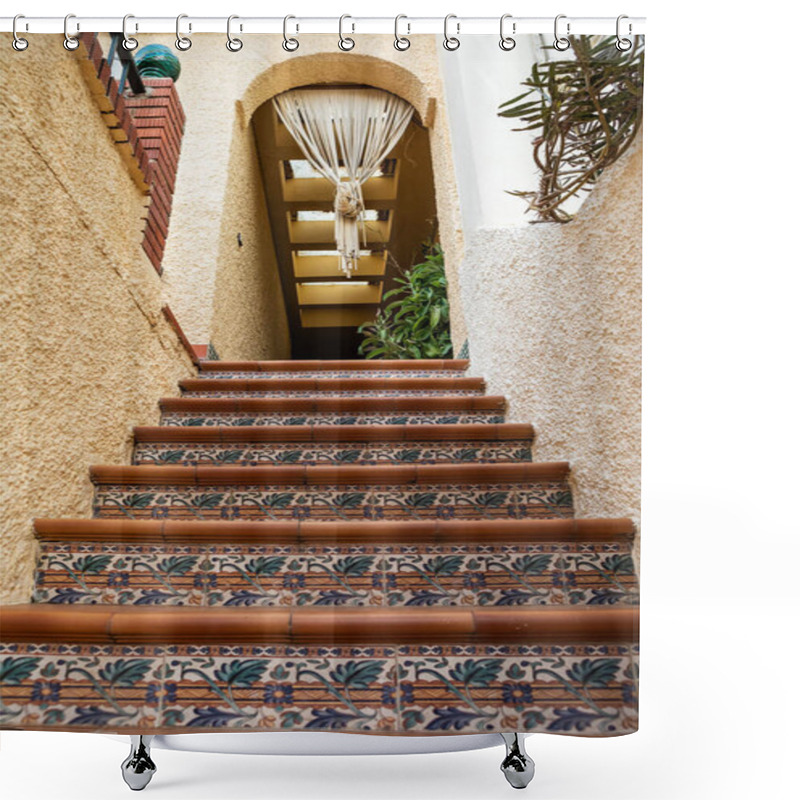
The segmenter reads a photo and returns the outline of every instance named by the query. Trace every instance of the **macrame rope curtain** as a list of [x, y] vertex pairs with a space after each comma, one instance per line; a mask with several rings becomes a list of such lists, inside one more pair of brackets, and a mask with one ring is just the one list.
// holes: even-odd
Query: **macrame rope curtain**
[[335, 89], [314, 88], [291, 90], [276, 96], [274, 102], [279, 115], [312, 166], [334, 185], [336, 190], [334, 202], [336, 247], [340, 255], [340, 268], [348, 278], [357, 270], [360, 248], [359, 227], [366, 243], [363, 214], [364, 208], [362, 186], [376, 171], [403, 134], [413, 114], [413, 107], [397, 96], [378, 89]]

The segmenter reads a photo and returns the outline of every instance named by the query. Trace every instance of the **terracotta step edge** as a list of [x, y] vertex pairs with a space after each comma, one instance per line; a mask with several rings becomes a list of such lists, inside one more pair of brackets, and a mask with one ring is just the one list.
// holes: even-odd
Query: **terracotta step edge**
[[36, 518], [34, 522], [34, 535], [41, 542], [130, 542], [231, 544], [235, 543], [260, 544], [294, 543], [300, 545], [321, 542], [395, 543], [416, 542], [445, 543], [499, 543], [544, 541], [583, 542], [631, 541], [636, 533], [631, 519], [466, 520], [462, 521], [338, 522], [278, 521], [253, 522], [225, 521], [136, 520], [98, 519], [52, 519]]
[[385, 411], [389, 412], [418, 411], [500, 411], [505, 409], [507, 400], [501, 395], [438, 395], [431, 396], [355, 397], [340, 396], [307, 398], [286, 397], [266, 398], [184, 397], [160, 398], [159, 403], [160, 411], [219, 411], [231, 413], [236, 412], [306, 412], [323, 411], [332, 412]]
[[534, 430], [532, 425], [519, 423], [462, 423], [458, 424], [431, 424], [423, 426], [395, 425], [332, 425], [328, 424], [293, 426], [261, 425], [257, 426], [137, 426], [133, 428], [135, 442], [284, 442], [305, 442], [444, 441], [454, 442], [465, 441], [495, 441], [534, 440]]
[[520, 462], [511, 464], [379, 465], [308, 466], [184, 466], [162, 465], [96, 465], [89, 467], [90, 477], [95, 485], [107, 483], [137, 485], [303, 485], [307, 486], [334, 485], [400, 485], [487, 484], [522, 483], [546, 480], [564, 480], [569, 472], [569, 462]]
[[421, 391], [427, 389], [435, 390], [450, 389], [485, 389], [484, 378], [460, 376], [459, 377], [405, 378], [394, 377], [388, 378], [263, 378], [229, 378], [221, 379], [199, 378], [190, 378], [179, 380], [181, 390], [188, 391], [278, 391], [304, 390], [311, 391], [351, 391], [380, 389], [395, 390], [407, 388]]
[[393, 643], [458, 641], [599, 642], [637, 642], [639, 616], [637, 607], [602, 608], [587, 606], [564, 606], [473, 608], [310, 608], [306, 607], [258, 608], [95, 606], [54, 606], [46, 604], [27, 604], [0, 607], [0, 639], [5, 642], [64, 642], [149, 643], [153, 644], [266, 642]]
[[459, 371], [468, 369], [469, 361], [462, 359], [421, 359], [417, 360], [347, 360], [325, 361], [318, 360], [304, 361], [203, 361], [199, 364], [201, 372], [218, 372], [275, 371], [284, 372], [329, 371], [412, 371], [445, 370]]

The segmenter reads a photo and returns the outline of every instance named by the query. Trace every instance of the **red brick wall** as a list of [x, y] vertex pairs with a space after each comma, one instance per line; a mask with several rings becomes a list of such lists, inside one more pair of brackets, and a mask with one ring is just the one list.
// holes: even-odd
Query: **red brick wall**
[[151, 201], [146, 219], [142, 246], [155, 267], [160, 271], [168, 231], [177, 170], [185, 121], [185, 116], [173, 80], [167, 79], [145, 79], [144, 84], [152, 91], [148, 97], [124, 97], [125, 106], [131, 117], [136, 135], [135, 156], [147, 166], [143, 169], [146, 181], [150, 184]]
[[90, 88], [114, 142], [137, 184], [150, 195], [151, 200], [144, 222], [142, 246], [156, 270], [161, 273], [161, 265], [167, 237], [178, 162], [185, 123], [185, 115], [172, 79], [144, 79], [150, 94], [146, 97], [128, 97], [110, 73], [110, 68], [95, 33], [80, 34], [81, 46], [76, 52]]

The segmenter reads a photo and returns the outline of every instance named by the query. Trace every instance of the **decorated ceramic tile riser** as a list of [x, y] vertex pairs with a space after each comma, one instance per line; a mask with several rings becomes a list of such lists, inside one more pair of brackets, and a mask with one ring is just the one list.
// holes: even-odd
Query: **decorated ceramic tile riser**
[[481, 545], [419, 545], [393, 546], [385, 557], [385, 604], [391, 606], [424, 606], [457, 605], [494, 606], [547, 605], [562, 602], [562, 592], [558, 588], [564, 577], [556, 565], [562, 546], [556, 543], [518, 544], [498, 544]]
[[563, 574], [563, 584], [564, 602], [573, 605], [581, 604], [594, 605], [639, 604], [638, 581], [630, 547], [626, 544], [615, 542], [603, 543], [570, 543], [567, 551], [559, 556], [559, 566]]
[[[33, 601], [52, 604], [205, 605], [234, 607], [255, 606], [513, 606], [571, 604], [578, 602], [568, 588], [573, 576], [561, 570], [573, 548], [570, 544], [556, 543], [374, 545], [370, 544], [280, 545], [210, 545], [205, 548], [178, 546], [101, 545], [88, 543], [56, 544], [44, 543]], [[634, 577], [626, 593], [602, 585], [608, 580], [605, 562], [594, 580], [601, 588], [588, 600], [589, 604], [631, 604], [639, 601]], [[628, 549], [610, 543], [610, 556], [616, 564], [631, 558]]]
[[499, 646], [415, 646], [397, 647], [398, 686], [401, 729], [409, 732], [444, 731], [468, 733], [512, 730], [590, 736], [613, 736], [633, 732], [637, 726], [636, 699], [630, 647], [584, 645], [568, 647], [519, 645]]
[[141, 443], [136, 446], [133, 459], [134, 464], [213, 465], [250, 465], [255, 466], [297, 464], [368, 464], [447, 463], [510, 463], [531, 461], [531, 443], [524, 440], [505, 440], [501, 441], [416, 442], [410, 441], [392, 443], [370, 442], [318, 443], [311, 444], [295, 443]]
[[384, 562], [381, 547], [340, 545], [327, 547], [261, 547], [232, 545], [209, 547], [206, 566], [208, 584], [205, 601], [208, 605], [233, 607], [248, 606], [379, 606], [383, 604], [384, 590]]
[[207, 645], [168, 646], [0, 644], [0, 726], [140, 732], [149, 728], [184, 730], [333, 730], [467, 733], [522, 731], [591, 736], [615, 736], [637, 730], [637, 709], [635, 657], [628, 646], [603, 644], [571, 646], [521, 644], [377, 646]]
[[42, 546], [36, 575], [33, 602], [57, 604], [201, 605], [205, 602], [205, 580], [203, 570], [206, 548], [194, 546], [114, 543], [110, 544], [80, 543], [61, 544], [45, 542]]
[[545, 481], [527, 485], [514, 484], [379, 486], [273, 486], [160, 486], [103, 484], [96, 489], [93, 511], [94, 517], [110, 519], [158, 519], [163, 518], [187, 520], [217, 519], [254, 520], [344, 520], [507, 519], [565, 518], [573, 516], [572, 499], [567, 483], [558, 481]]
[[164, 648], [151, 645], [0, 644], [0, 727], [46, 728], [86, 730], [147, 729], [158, 725], [164, 687], [163, 660]]
[[407, 378], [448, 378], [461, 377], [465, 375], [464, 370], [386, 370], [335, 370], [269, 371], [208, 371], [200, 372], [199, 378], [208, 380], [229, 379], [267, 380], [272, 379], [345, 379], [349, 378], [378, 380], [390, 378], [398, 379]]
[[397, 720], [394, 688], [396, 684], [394, 650], [388, 647], [330, 647], [253, 646], [237, 648], [181, 646], [170, 648], [165, 660], [165, 684], [172, 690], [165, 697], [161, 724], [165, 727], [286, 730], [344, 730], [367, 731], [396, 730]]
[[318, 391], [300, 390], [284, 390], [280, 391], [258, 390], [236, 391], [215, 391], [211, 390], [195, 390], [182, 392], [182, 397], [267, 398], [273, 397], [302, 398], [353, 397], [404, 397], [408, 396], [419, 397], [446, 396], [481, 396], [485, 392], [481, 389], [464, 389], [460, 390], [444, 389], [402, 390], [357, 390], [353, 391], [341, 390]]
[[429, 424], [501, 424], [505, 422], [505, 416], [494, 411], [486, 412], [415, 412], [405, 413], [391, 412], [387, 413], [367, 412], [352, 414], [333, 413], [261, 412], [225, 412], [162, 412], [160, 425], [171, 426], [214, 426], [295, 425], [406, 425]]

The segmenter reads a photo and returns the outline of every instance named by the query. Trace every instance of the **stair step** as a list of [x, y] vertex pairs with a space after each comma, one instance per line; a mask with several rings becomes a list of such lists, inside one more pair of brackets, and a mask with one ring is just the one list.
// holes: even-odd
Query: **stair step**
[[307, 520], [252, 522], [200, 520], [63, 519], [36, 518], [34, 522], [34, 534], [41, 543], [99, 542], [103, 543], [292, 545], [296, 546], [345, 543], [400, 544], [428, 543], [433, 544], [512, 542], [563, 542], [567, 543], [632, 542], [636, 530], [630, 518], [576, 519], [437, 520], [393, 522], [316, 522]]
[[95, 466], [89, 471], [96, 486], [94, 516], [104, 518], [243, 519], [381, 519], [394, 520], [446, 518], [472, 519], [489, 518], [548, 518], [573, 516], [572, 497], [567, 479], [568, 465], [565, 461], [552, 463], [346, 466], [194, 467], [166, 466]]
[[314, 424], [367, 425], [504, 423], [505, 399], [500, 396], [463, 396], [415, 397], [397, 397], [258, 398], [203, 398], [191, 397], [165, 398], [160, 401], [162, 425], [214, 426], [223, 425], [303, 425]]
[[364, 378], [306, 378], [299, 372], [299, 377], [262, 379], [256, 378], [221, 378], [211, 379], [204, 377], [180, 380], [180, 388], [185, 396], [273, 397], [352, 396], [403, 396], [482, 395], [486, 389], [484, 379], [471, 377], [396, 378], [383, 376]]
[[223, 644], [281, 642], [285, 643], [376, 644], [467, 642], [589, 643], [593, 642], [633, 643], [638, 635], [638, 608], [631, 606], [608, 608], [543, 606], [519, 608], [295, 608], [197, 608], [189, 606], [148, 607], [128, 606], [19, 604], [2, 607], [2, 641], [7, 642], [83, 642], [129, 644], [219, 643]]
[[411, 463], [463, 462], [484, 463], [530, 461], [533, 432], [532, 426], [515, 424], [473, 424], [408, 426], [404, 425], [363, 426], [353, 425], [243, 426], [164, 426], [138, 427], [134, 429], [135, 446], [133, 458], [135, 464], [151, 463], [268, 465], [338, 463]]
[[[630, 540], [580, 541], [548, 540], [507, 542], [494, 531], [491, 542], [406, 542], [388, 543], [388, 536], [373, 542], [329, 542], [294, 544], [181, 543], [75, 542], [42, 542], [36, 577], [35, 602], [57, 604], [90, 604], [240, 606], [436, 606], [625, 605], [639, 602]], [[224, 541], [218, 529], [216, 542]]]
[[417, 360], [336, 360], [278, 361], [200, 361], [200, 374], [212, 376], [226, 373], [230, 374], [263, 373], [258, 377], [293, 377], [299, 374], [318, 373], [322, 376], [348, 377], [352, 374], [361, 375], [370, 374], [378, 377], [405, 376], [434, 377], [436, 373], [452, 374], [454, 372], [462, 372], [468, 368], [470, 362], [460, 359], [436, 359], [430, 360], [421, 359]]

